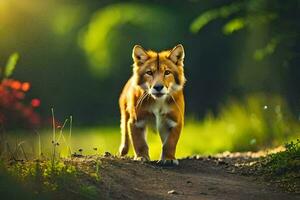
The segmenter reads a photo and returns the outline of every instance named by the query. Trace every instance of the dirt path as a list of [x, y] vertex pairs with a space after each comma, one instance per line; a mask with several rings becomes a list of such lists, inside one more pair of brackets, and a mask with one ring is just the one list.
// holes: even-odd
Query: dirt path
[[225, 199], [232, 200], [239, 199], [268, 200], [266, 199], [279, 200], [300, 199], [300, 195], [294, 194], [286, 193], [269, 183], [257, 180], [257, 177], [241, 175], [230, 168], [226, 162], [222, 161], [220, 162], [209, 158], [191, 159], [186, 159], [180, 160], [180, 165], [176, 167], [162, 168], [153, 163], [146, 163], [136, 162], [129, 159], [120, 159], [109, 157], [101, 159], [101, 179], [99, 187], [103, 195], [103, 199], [139, 199], [143, 200], [170, 199], [181, 199], [202, 200]]

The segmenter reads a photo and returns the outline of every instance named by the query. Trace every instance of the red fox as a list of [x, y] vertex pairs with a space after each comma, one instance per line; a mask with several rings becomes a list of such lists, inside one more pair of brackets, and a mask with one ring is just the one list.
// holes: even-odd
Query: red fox
[[130, 142], [132, 143], [136, 160], [150, 161], [148, 146], [146, 140], [146, 125], [154, 122], [161, 139], [162, 145], [162, 151], [159, 163], [163, 165], [178, 165], [179, 163], [175, 156], [176, 148], [184, 122], [184, 114], [185, 106], [183, 88], [186, 80], [184, 74], [184, 47], [180, 44], [172, 49], [160, 52], [156, 52], [151, 50], [146, 51], [140, 45], [135, 45], [133, 49], [132, 56], [134, 62], [133, 67], [133, 74], [124, 87], [119, 99], [119, 103], [121, 115], [121, 144], [119, 150], [120, 155], [124, 156], [128, 153]]

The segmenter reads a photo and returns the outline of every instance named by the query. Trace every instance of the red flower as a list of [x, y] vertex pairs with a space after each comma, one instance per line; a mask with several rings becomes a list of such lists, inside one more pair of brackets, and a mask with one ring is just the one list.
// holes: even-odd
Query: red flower
[[19, 90], [21, 87], [22, 86], [20, 82], [18, 81], [13, 81], [10, 86], [11, 86], [12, 89]]
[[35, 108], [40, 106], [40, 100], [36, 98], [31, 100], [30, 104], [26, 103], [26, 98], [25, 100], [26, 93], [30, 88], [30, 82], [25, 82], [23, 83], [17, 80], [9, 79], [5, 79], [0, 82], [0, 124], [1, 124], [8, 128], [18, 127], [35, 127], [39, 125], [41, 121], [39, 114], [35, 112]]
[[40, 105], [40, 100], [36, 98], [35, 98], [31, 100], [31, 103], [32, 107], [39, 107]]
[[30, 88], [30, 83], [28, 82], [24, 82], [21, 87], [21, 89], [25, 92], [29, 90]]
[[24, 99], [25, 95], [23, 92], [17, 91], [19, 92], [15, 92], [14, 95], [17, 99]]

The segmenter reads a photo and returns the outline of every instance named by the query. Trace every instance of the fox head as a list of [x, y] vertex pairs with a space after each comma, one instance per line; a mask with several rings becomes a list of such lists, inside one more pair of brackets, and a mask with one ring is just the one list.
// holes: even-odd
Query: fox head
[[150, 50], [146, 51], [140, 45], [135, 45], [133, 49], [132, 55], [134, 63], [133, 66], [133, 73], [135, 84], [141, 88], [141, 89], [149, 94], [155, 99], [162, 98], [172, 94], [183, 89], [185, 82], [184, 70], [183, 66], [184, 56], [184, 47], [180, 44], [172, 48], [174, 49], [158, 52]]

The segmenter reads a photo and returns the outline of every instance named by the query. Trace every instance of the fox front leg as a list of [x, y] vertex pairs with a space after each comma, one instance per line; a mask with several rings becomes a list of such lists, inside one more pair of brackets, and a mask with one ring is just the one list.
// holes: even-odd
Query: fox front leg
[[165, 166], [168, 165], [179, 165], [179, 161], [176, 159], [175, 155], [176, 151], [176, 147], [179, 139], [182, 127], [182, 123], [177, 121], [166, 118], [163, 123], [159, 130], [162, 143], [162, 149], [161, 158], [159, 162], [158, 163]]
[[143, 121], [138, 121], [134, 119], [130, 119], [128, 122], [128, 128], [133, 147], [135, 156], [135, 160], [148, 161], [150, 160], [148, 147], [145, 136], [146, 129], [145, 124]]

